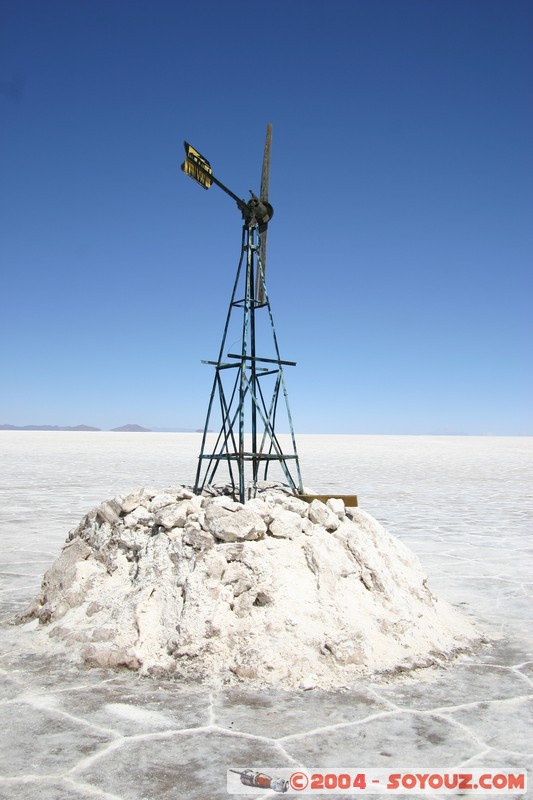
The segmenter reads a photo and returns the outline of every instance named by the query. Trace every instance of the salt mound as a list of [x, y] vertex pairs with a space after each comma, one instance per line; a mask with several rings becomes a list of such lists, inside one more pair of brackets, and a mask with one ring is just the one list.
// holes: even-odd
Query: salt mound
[[430, 592], [417, 557], [362, 510], [344, 507], [342, 500], [306, 503], [277, 488], [266, 487], [259, 496], [243, 505], [213, 491], [198, 497], [187, 488], [159, 491], [141, 489], [106, 502], [86, 515], [70, 534], [61, 555], [45, 575], [39, 595], [20, 621], [39, 620], [41, 629], [91, 665], [110, 667], [124, 666], [150, 674], [171, 673], [182, 679], [214, 685], [243, 681], [253, 684], [277, 684], [288, 687], [339, 687], [358, 675], [418, 667], [466, 649], [478, 638], [471, 624]]

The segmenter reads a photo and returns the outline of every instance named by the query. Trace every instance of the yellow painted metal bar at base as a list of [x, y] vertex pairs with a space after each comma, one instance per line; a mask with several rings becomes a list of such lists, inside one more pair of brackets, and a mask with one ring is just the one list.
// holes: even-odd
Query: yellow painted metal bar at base
[[306, 494], [299, 494], [295, 497], [310, 503], [315, 499], [325, 503], [330, 499], [342, 499], [346, 507], [358, 507], [358, 499], [357, 495], [348, 495], [336, 494], [330, 495], [312, 494], [314, 495]]

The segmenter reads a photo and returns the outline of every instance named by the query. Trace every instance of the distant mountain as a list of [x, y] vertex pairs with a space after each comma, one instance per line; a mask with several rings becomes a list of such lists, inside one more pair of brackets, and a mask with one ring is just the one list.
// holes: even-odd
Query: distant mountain
[[70, 427], [66, 427], [62, 429], [64, 430], [79, 431], [100, 431], [101, 429], [96, 427], [84, 425], [78, 425], [80, 426]]
[[8, 424], [0, 425], [0, 430], [44, 431], [100, 431], [101, 429], [94, 427], [85, 425], [71, 426], [61, 426], [39, 425], [16, 426]]
[[151, 432], [150, 429], [145, 428], [136, 424], [128, 424], [123, 426], [111, 429], [114, 432]]
[[[33, 425], [19, 426], [8, 424], [0, 424], [0, 431], [53, 431], [92, 432], [101, 431], [102, 429], [95, 427], [86, 425], [70, 426], [44, 425]], [[114, 432], [152, 432], [151, 429], [146, 428], [136, 424], [126, 424], [126, 425], [110, 429]], [[183, 431], [187, 429], [179, 429]]]

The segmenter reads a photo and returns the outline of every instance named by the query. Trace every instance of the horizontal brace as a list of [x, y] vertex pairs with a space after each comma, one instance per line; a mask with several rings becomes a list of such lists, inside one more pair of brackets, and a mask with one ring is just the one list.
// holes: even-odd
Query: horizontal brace
[[228, 460], [235, 460], [242, 459], [246, 461], [258, 460], [267, 461], [283, 461], [291, 459], [297, 459], [298, 455], [284, 455], [280, 456], [276, 454], [259, 454], [246, 453], [242, 454], [236, 453], [223, 453], [221, 454], [203, 454], [198, 457], [201, 459]]
[[[248, 302], [251, 307], [252, 305], [255, 309], [265, 307], [267, 303], [261, 303], [257, 300], [249, 298]], [[244, 308], [246, 305], [246, 299], [240, 299], [242, 300], [235, 301], [231, 303], [231, 306], [234, 307]]]
[[278, 359], [262, 358], [249, 356], [245, 356], [229, 353], [228, 352], [227, 357], [242, 360], [244, 357], [244, 360], [265, 362], [266, 363], [273, 363], [281, 365], [296, 366], [296, 362], [282, 360]]
[[226, 363], [228, 364], [207, 360], [202, 360], [201, 363], [203, 364], [212, 365], [218, 368], [219, 369], [225, 369], [238, 367], [241, 365], [233, 363]]
[[269, 370], [261, 368], [260, 369], [256, 371], [260, 373], [257, 377], [264, 377], [270, 375], [279, 375], [280, 373], [279, 369], [275, 369]]
[[[242, 364], [234, 363], [220, 363], [213, 361], [206, 360], [202, 360], [201, 363], [214, 366], [218, 369], [240, 368]], [[265, 368], [260, 368], [256, 371], [261, 374], [259, 375], [262, 377], [266, 374], [278, 373], [278, 370], [270, 371]]]

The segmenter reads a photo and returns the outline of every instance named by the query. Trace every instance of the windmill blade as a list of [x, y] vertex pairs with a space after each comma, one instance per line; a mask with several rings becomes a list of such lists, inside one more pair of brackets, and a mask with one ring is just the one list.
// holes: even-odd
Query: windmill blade
[[[264, 282], [266, 274], [266, 256], [267, 234], [267, 223], [259, 227], [259, 257], [263, 273], [263, 280], [261, 280], [261, 274], [259, 269], [257, 270], [256, 283], [256, 299], [261, 304], [265, 303]], [[261, 176], [260, 201], [268, 203], [270, 161], [272, 137], [272, 125], [270, 122], [267, 127], [265, 144]]]
[[260, 200], [264, 201], [268, 201], [269, 182], [270, 162], [272, 135], [272, 125], [270, 122], [267, 126], [266, 138], [264, 152], [261, 179]]

